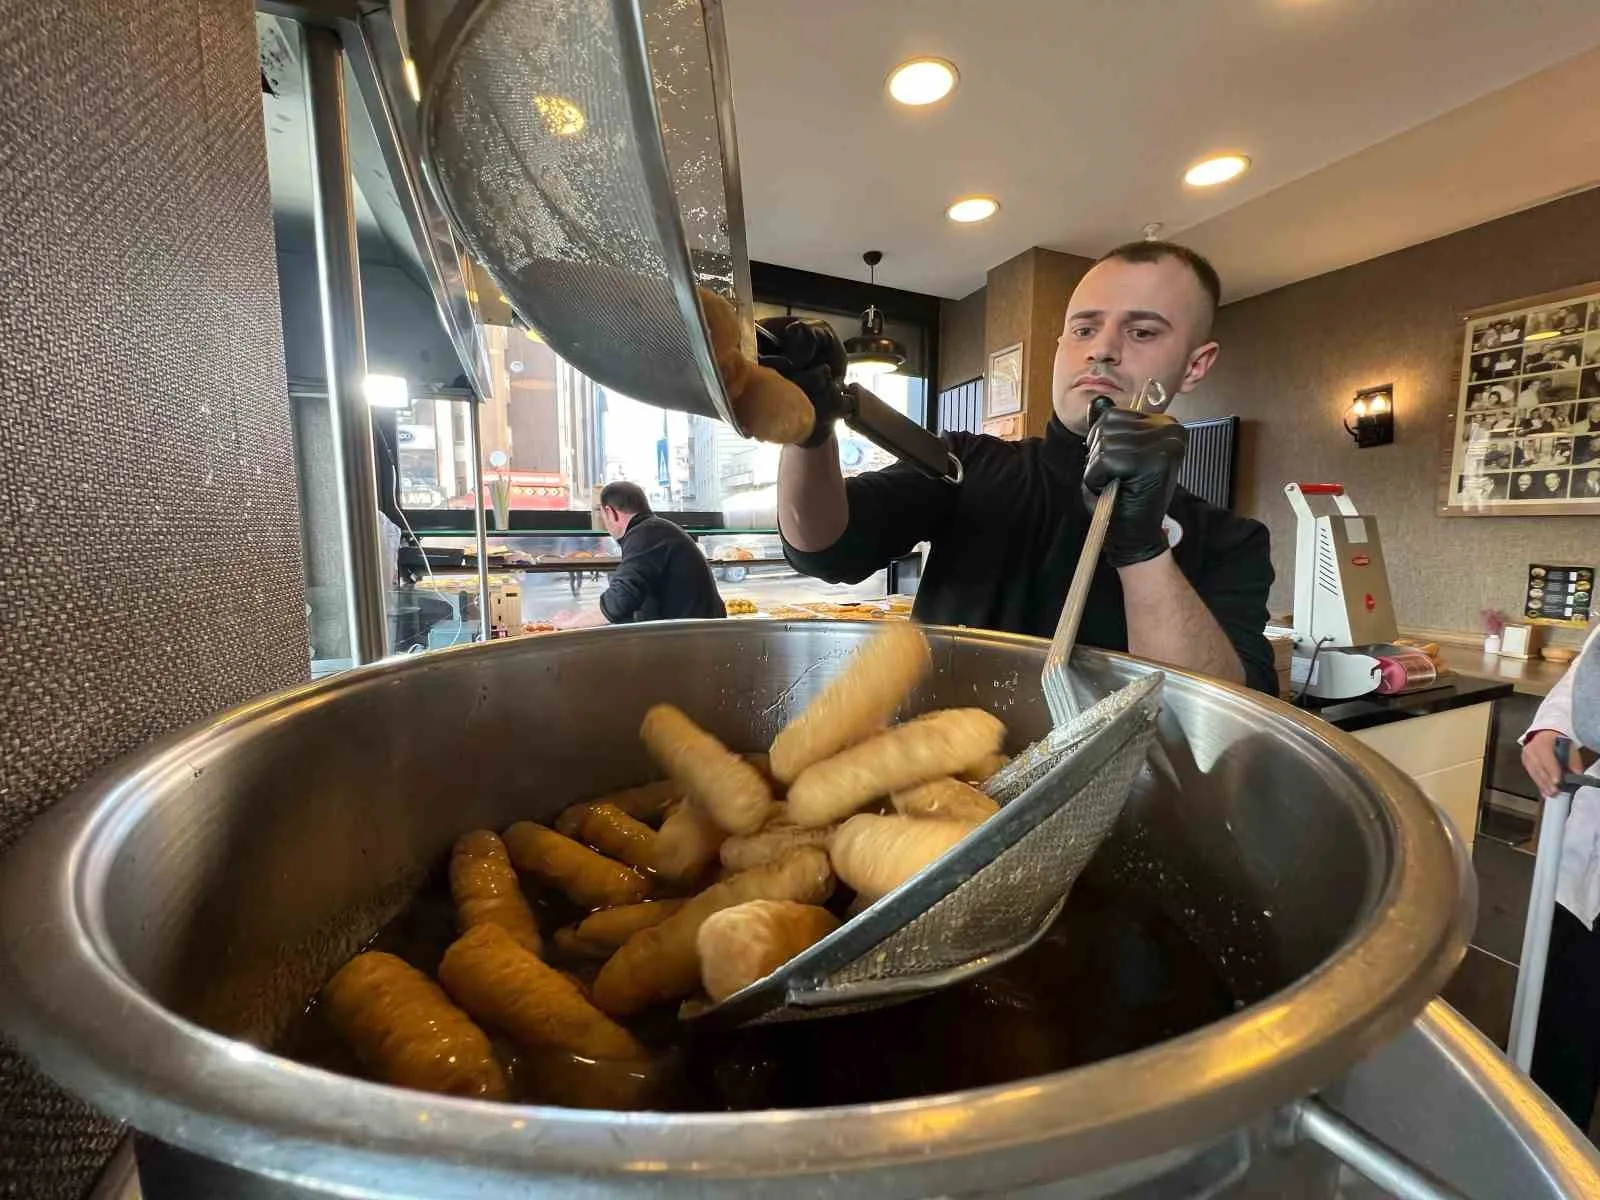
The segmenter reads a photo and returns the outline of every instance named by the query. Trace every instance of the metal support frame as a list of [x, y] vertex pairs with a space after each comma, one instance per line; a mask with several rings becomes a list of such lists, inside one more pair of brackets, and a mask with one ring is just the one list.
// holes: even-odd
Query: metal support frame
[[487, 530], [482, 443], [482, 402], [472, 402], [468, 411], [468, 430], [470, 473], [474, 499], [474, 530], [478, 570], [480, 640], [487, 642], [492, 636], [491, 604], [488, 567]]
[[367, 373], [353, 184], [347, 135], [343, 48], [338, 34], [321, 26], [303, 28], [315, 195], [316, 239], [328, 386], [337, 443], [343, 543], [348, 578], [347, 609], [353, 659], [358, 664], [374, 662], [387, 653], [386, 573], [379, 533], [372, 423], [364, 386]]

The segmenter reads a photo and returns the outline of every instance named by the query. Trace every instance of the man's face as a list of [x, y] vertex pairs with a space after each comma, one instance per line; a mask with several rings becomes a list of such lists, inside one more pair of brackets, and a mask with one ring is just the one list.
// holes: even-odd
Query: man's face
[[1561, 481], [1560, 475], [1553, 472], [1545, 474], [1543, 479], [1544, 489], [1548, 492], [1552, 493], [1556, 492], [1560, 489]]
[[1129, 407], [1147, 379], [1155, 379], [1165, 387], [1169, 398], [1193, 389], [1208, 372], [1218, 349], [1209, 338], [1212, 312], [1208, 295], [1185, 264], [1171, 257], [1153, 263], [1129, 263], [1114, 259], [1096, 265], [1080, 282], [1070, 299], [1054, 362], [1052, 393], [1054, 412], [1071, 430], [1086, 433], [1088, 404], [1098, 395], [1108, 395], [1121, 407]]
[[603, 525], [613, 538], [620, 538], [627, 528], [628, 523], [631, 517], [621, 513], [612, 506], [601, 506], [600, 513]]

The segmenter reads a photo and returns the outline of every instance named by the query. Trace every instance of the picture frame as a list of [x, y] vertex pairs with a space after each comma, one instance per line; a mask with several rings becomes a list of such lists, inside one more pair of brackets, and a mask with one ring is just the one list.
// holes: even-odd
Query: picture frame
[[1446, 516], [1600, 516], [1600, 281], [1463, 313], [1453, 398], [1442, 442], [1439, 513]]
[[985, 391], [985, 420], [1021, 413], [1023, 407], [1023, 394], [1024, 344], [1020, 342], [990, 354]]

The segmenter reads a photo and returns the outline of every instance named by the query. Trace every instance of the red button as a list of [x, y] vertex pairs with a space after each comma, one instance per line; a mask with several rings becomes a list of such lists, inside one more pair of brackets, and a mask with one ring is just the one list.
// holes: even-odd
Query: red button
[[1352, 557], [1351, 561], [1354, 566], [1363, 567], [1370, 565], [1370, 558], [1365, 554], [1358, 554]]
[[1370, 612], [1375, 610], [1376, 606], [1376, 599], [1372, 594], [1368, 593], [1365, 597], [1364, 601], [1366, 609]]

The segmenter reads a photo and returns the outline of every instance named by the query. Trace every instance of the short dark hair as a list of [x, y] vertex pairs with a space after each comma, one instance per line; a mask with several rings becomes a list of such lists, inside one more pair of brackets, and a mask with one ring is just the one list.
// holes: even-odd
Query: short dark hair
[[635, 515], [652, 513], [646, 494], [637, 484], [626, 481], [615, 481], [604, 486], [600, 495], [600, 507], [609, 507], [620, 513]]
[[1179, 260], [1189, 269], [1209, 297], [1214, 311], [1221, 303], [1221, 281], [1216, 269], [1204, 256], [1185, 246], [1172, 242], [1157, 240], [1142, 240], [1123, 244], [1109, 251], [1096, 261], [1096, 265], [1112, 259], [1133, 264], [1153, 264], [1168, 258]]

